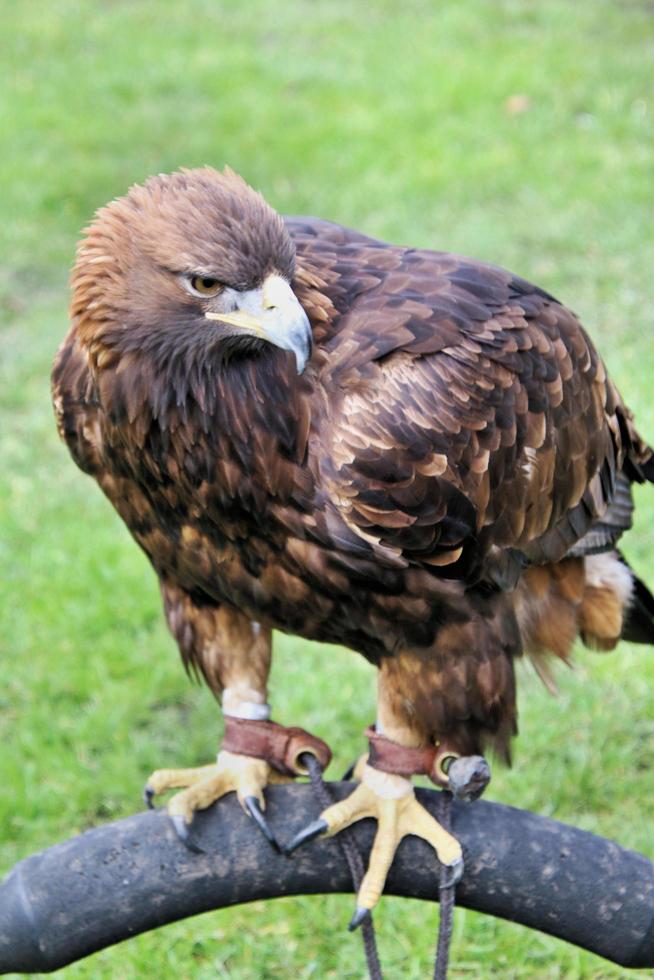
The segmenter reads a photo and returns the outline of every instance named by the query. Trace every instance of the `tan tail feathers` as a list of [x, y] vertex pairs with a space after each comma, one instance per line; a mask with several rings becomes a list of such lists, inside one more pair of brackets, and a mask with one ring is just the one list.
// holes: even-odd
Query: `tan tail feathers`
[[628, 566], [621, 559], [617, 552], [606, 553], [564, 560], [554, 565], [533, 567], [526, 570], [515, 593], [515, 608], [525, 651], [531, 656], [546, 683], [551, 687], [551, 679], [543, 662], [544, 655], [550, 653], [566, 661], [570, 660], [575, 639], [579, 635], [587, 647], [602, 651], [612, 650], [623, 634], [634, 595], [636, 579]]

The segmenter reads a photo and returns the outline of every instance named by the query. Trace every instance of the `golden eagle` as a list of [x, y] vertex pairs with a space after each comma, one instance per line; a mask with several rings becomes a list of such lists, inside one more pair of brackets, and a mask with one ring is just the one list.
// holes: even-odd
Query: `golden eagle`
[[399, 838], [408, 832], [427, 838], [444, 864], [461, 868], [461, 846], [416, 801], [409, 777], [419, 771], [463, 797], [479, 794], [490, 776], [481, 754], [489, 742], [505, 757], [516, 726], [514, 659], [523, 652], [567, 658], [578, 634], [589, 646], [611, 649], [622, 636], [642, 641], [654, 639], [654, 601], [614, 548], [632, 516], [631, 482], [654, 479], [653, 458], [577, 317], [545, 291], [498, 267], [443, 252], [394, 247], [338, 225], [311, 218], [282, 218], [235, 173], [207, 168], [156, 176], [99, 210], [79, 247], [72, 279], [71, 327], [53, 366], [53, 395], [59, 430], [77, 464], [96, 479], [152, 563], [160, 581], [166, 618], [187, 667], [199, 671], [222, 704], [227, 732], [216, 764], [189, 770], [159, 770], [150, 777], [148, 795], [179, 787], [168, 809], [183, 839], [194, 812], [232, 789], [271, 839], [263, 812], [266, 783], [298, 774], [304, 749], [327, 761], [328, 748], [307, 733], [272, 723], [267, 698], [272, 629], [349, 647], [365, 656], [379, 671], [377, 716], [359, 786], [299, 838], [335, 832], [367, 814], [380, 819], [376, 844], [357, 900], [359, 920], [377, 902]]

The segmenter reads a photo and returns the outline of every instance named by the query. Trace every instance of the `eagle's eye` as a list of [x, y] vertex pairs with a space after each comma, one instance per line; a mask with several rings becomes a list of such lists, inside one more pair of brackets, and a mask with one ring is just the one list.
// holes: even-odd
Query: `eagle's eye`
[[195, 292], [202, 296], [209, 297], [217, 295], [223, 286], [219, 281], [213, 278], [199, 275], [195, 275], [190, 278], [190, 285]]

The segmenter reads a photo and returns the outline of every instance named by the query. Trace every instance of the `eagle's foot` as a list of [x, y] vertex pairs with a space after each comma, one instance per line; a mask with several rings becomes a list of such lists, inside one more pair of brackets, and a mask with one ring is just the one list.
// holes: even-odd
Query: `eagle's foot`
[[191, 769], [163, 769], [153, 772], [145, 786], [144, 797], [147, 804], [151, 807], [154, 797], [171, 789], [183, 788], [170, 799], [167, 808], [177, 835], [189, 849], [196, 851], [201, 850], [191, 839], [189, 831], [195, 811], [204, 809], [229, 792], [235, 791], [244, 810], [252, 818], [274, 848], [279, 851], [279, 845], [264, 815], [265, 805], [263, 790], [268, 784], [292, 781], [291, 777], [278, 772], [262, 759], [221, 750], [215, 764]]
[[350, 765], [341, 778], [343, 782], [352, 780], [359, 782], [361, 781], [365, 767], [368, 763], [369, 753], [364, 753]]
[[398, 775], [382, 772], [366, 764], [362, 776], [362, 781], [350, 796], [325, 810], [316, 821], [299, 833], [284, 849], [289, 853], [302, 843], [322, 833], [328, 838], [361, 819], [372, 816], [379, 822], [366, 873], [358, 891], [356, 912], [349, 927], [354, 928], [361, 924], [379, 900], [396, 850], [404, 836], [411, 834], [423, 838], [434, 848], [441, 864], [452, 869], [453, 881], [458, 881], [463, 871], [463, 858], [460, 844], [449, 832], [445, 830], [417, 800], [410, 780]]

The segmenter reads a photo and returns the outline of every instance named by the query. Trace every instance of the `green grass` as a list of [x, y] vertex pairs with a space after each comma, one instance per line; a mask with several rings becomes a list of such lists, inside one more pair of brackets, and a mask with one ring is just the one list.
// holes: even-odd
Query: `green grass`
[[[150, 173], [206, 163], [237, 168], [283, 212], [319, 214], [391, 240], [454, 250], [506, 265], [560, 296], [581, 314], [646, 431], [654, 438], [651, 193], [654, 165], [653, 12], [646, 2], [491, 0], [412, 0], [248, 2], [23, 2], [0, 7], [3, 75], [0, 170], [0, 461], [0, 660], [0, 868], [89, 826], [135, 811], [145, 774], [162, 763], [194, 764], [211, 758], [221, 726], [209, 692], [188, 684], [161, 618], [156, 583], [143, 557], [95, 486], [76, 470], [57, 440], [49, 403], [49, 364], [66, 327], [67, 275], [79, 230], [98, 206]], [[527, 667], [521, 670], [521, 728], [513, 771], [496, 770], [489, 797], [572, 822], [653, 856], [654, 658], [648, 649], [623, 647], [611, 656], [578, 655], [576, 671], [559, 670], [560, 697], [551, 699]], [[211, 914], [141, 937], [56, 974], [64, 978], [362, 977], [360, 942], [344, 932], [352, 897], [283, 900]], [[336, 750], [336, 773], [361, 749], [361, 730], [373, 715], [373, 675], [361, 659], [279, 637], [272, 685], [276, 717], [327, 736]], [[451, 977], [598, 978], [625, 976], [625, 972], [556, 940], [502, 922], [458, 910]], [[437, 908], [385, 898], [376, 919], [389, 978], [428, 976], [437, 919]], [[643, 575], [654, 582], [654, 493], [638, 492], [639, 517], [625, 550]], [[526, 112], [510, 113], [507, 99], [527, 96]]]

